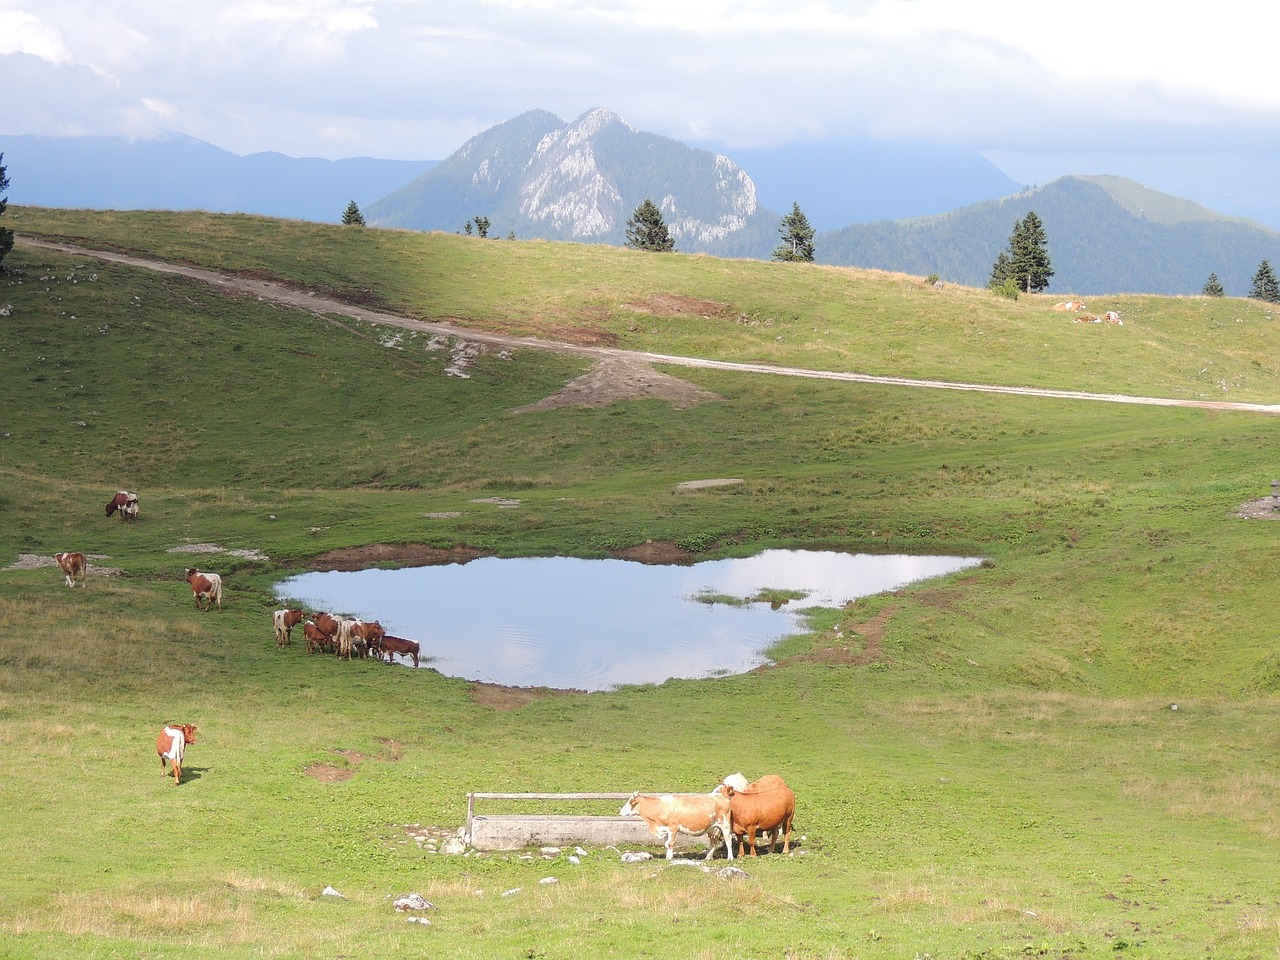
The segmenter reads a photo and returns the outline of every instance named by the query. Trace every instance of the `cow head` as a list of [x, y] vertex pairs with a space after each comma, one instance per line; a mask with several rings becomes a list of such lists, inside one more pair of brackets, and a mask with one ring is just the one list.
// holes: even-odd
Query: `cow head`
[[635, 814], [634, 804], [640, 795], [639, 791], [635, 791], [625, 804], [620, 809], [619, 816], [631, 816]]

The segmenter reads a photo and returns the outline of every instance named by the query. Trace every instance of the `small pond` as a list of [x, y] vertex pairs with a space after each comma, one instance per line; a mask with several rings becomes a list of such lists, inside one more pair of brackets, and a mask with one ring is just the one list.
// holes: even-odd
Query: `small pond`
[[[797, 612], [807, 607], [839, 607], [847, 601], [976, 566], [981, 558], [851, 554], [826, 551], [770, 550], [749, 558], [707, 561], [689, 565], [648, 565], [630, 561], [565, 558], [482, 558], [467, 563], [385, 570], [315, 572], [292, 577], [277, 585], [277, 596], [295, 601], [309, 612], [320, 610], [379, 620], [388, 633], [420, 642], [423, 660], [446, 675], [506, 685], [605, 690], [621, 685], [741, 673], [768, 661], [763, 652], [783, 637], [806, 629]], [[775, 609], [769, 602], [742, 603], [764, 591], [786, 591], [790, 602]]]

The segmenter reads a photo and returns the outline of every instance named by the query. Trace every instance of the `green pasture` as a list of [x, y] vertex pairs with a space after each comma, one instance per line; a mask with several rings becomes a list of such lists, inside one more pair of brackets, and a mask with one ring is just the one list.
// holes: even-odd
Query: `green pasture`
[[[900, 388], [669, 368], [721, 398], [682, 411], [656, 399], [514, 414], [588, 370], [591, 361], [539, 350], [482, 353], [463, 377], [449, 376], [450, 342], [224, 294], [200, 282], [25, 245], [34, 236], [262, 276], [429, 320], [665, 353], [972, 382], [1259, 403], [1280, 401], [1275, 319], [1262, 303], [1102, 295], [1090, 310], [1121, 309], [1125, 326], [1073, 324], [1042, 297], [1005, 301], [983, 292], [871, 272], [190, 214], [8, 209], [19, 238], [0, 281], [0, 637], [0, 958], [630, 957], [761, 958], [1280, 958], [1280, 581], [1276, 576], [1280, 520], [1237, 515], [1279, 476], [1277, 415]], [[809, 629], [770, 651], [779, 665], [753, 673], [584, 694], [532, 691], [517, 710], [488, 706], [463, 679], [274, 647], [274, 584], [331, 551], [374, 544], [462, 547], [503, 555], [611, 556], [649, 541], [669, 542], [695, 558], [748, 554], [773, 546], [982, 555], [981, 568], [808, 616]], [[460, 827], [469, 791], [706, 790], [732, 771], [782, 774], [798, 794], [795, 853], [744, 862], [746, 879], [592, 850], [582, 859], [432, 853], [416, 837]], [[181, 787], [161, 778], [153, 738], [165, 721], [198, 723]], [[56, 568], [17, 562], [74, 548], [118, 572], [69, 591]], [[181, 570], [194, 565], [224, 575], [224, 611], [198, 614]], [[143, 514], [134, 526], [103, 515], [117, 487], [138, 490]], [[433, 902], [429, 926], [408, 922], [390, 901], [413, 891]], [[723, 477], [742, 484], [683, 491], [681, 481]], [[212, 543], [227, 553], [174, 552]]]

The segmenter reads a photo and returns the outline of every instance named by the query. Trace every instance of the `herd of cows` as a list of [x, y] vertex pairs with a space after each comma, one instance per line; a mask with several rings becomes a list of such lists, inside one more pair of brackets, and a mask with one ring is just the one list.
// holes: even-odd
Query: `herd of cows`
[[[751, 857], [757, 855], [757, 838], [764, 837], [767, 852], [774, 852], [780, 838], [784, 855], [789, 853], [796, 797], [780, 776], [768, 775], [749, 783], [740, 773], [727, 777], [708, 794], [657, 794], [633, 793], [618, 813], [642, 818], [653, 835], [663, 841], [667, 859], [673, 859], [676, 839], [680, 834], [707, 837], [707, 860], [723, 845], [732, 861], [735, 841], [741, 854], [749, 845]], [[278, 649], [291, 645], [293, 628], [302, 625], [308, 654], [330, 652], [344, 659], [373, 657], [393, 662], [396, 653], [411, 659], [415, 668], [419, 665], [419, 643], [387, 634], [379, 622], [337, 617], [319, 611], [308, 618], [301, 608], [284, 608], [273, 612], [274, 635]], [[196, 743], [196, 725], [167, 723], [157, 737], [156, 748], [164, 777], [172, 773], [175, 785], [180, 784], [185, 746]], [[199, 611], [221, 610], [222, 580], [218, 574], [187, 568], [185, 575]], [[69, 588], [86, 585], [87, 561], [83, 552], [67, 552], [54, 555]], [[137, 494], [121, 490], [106, 504], [107, 517], [118, 511], [124, 522], [136, 520], [140, 509]]]

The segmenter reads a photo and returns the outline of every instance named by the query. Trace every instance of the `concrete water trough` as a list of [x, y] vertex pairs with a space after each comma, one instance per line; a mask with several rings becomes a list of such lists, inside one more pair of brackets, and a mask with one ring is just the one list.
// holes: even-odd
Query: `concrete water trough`
[[[637, 816], [627, 817], [618, 816], [617, 811], [632, 794], [628, 793], [497, 793], [477, 792], [468, 794], [466, 830], [470, 845], [476, 850], [487, 851], [515, 850], [529, 847], [581, 845], [585, 847], [618, 846], [661, 848], [661, 841], [650, 833], [644, 821]], [[477, 801], [544, 801], [551, 812], [544, 814], [493, 814], [476, 812]], [[565, 804], [571, 801], [600, 801], [602, 810], [608, 809], [609, 815], [581, 815], [554, 812], [556, 803]], [[706, 838], [680, 835], [676, 848], [699, 846], [705, 849]]]

